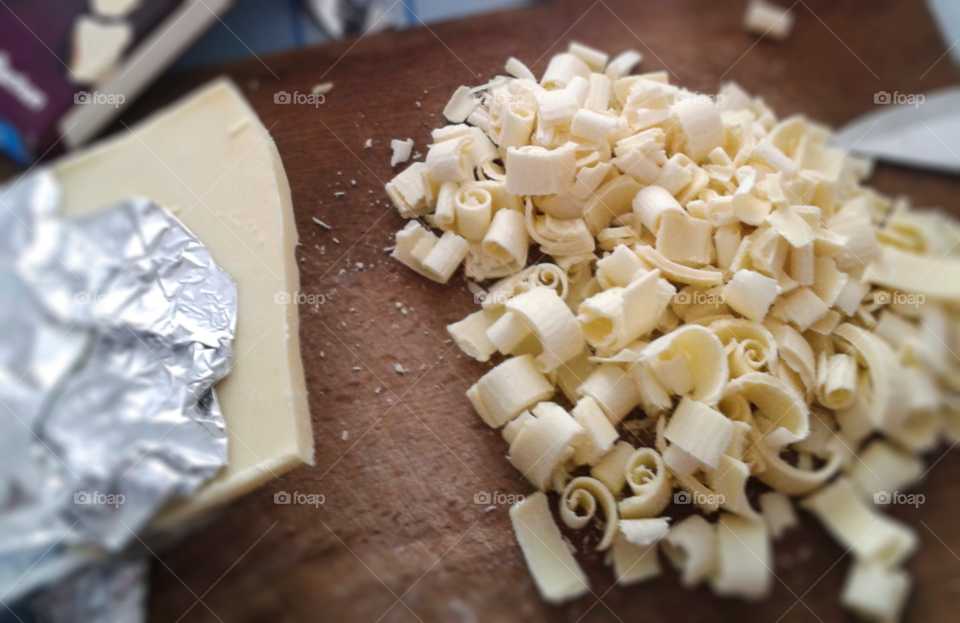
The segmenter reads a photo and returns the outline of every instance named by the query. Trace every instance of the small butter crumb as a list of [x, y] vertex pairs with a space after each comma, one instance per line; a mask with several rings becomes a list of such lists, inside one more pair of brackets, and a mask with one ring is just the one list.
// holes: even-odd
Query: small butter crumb
[[313, 222], [318, 225], [328, 230], [332, 227], [321, 220], [315, 217], [313, 217]]
[[373, 143], [372, 139], [367, 139], [364, 145], [364, 148], [367, 149], [371, 149], [373, 145]]
[[331, 92], [334, 86], [333, 82], [326, 82], [315, 85], [312, 89], [312, 93], [315, 95], [325, 95]]
[[382, 389], [383, 388], [377, 387], [374, 391], [375, 394], [378, 395], [381, 393]]
[[749, 32], [776, 40], [783, 40], [788, 37], [792, 29], [794, 17], [790, 10], [763, 0], [751, 0], [744, 18], [744, 26]]
[[395, 364], [394, 368], [397, 373], [402, 375], [406, 373], [406, 371], [403, 366], [399, 363], [398, 363], [396, 364]]
[[335, 197], [341, 197], [345, 195], [346, 194], [345, 191], [338, 191], [333, 193]]
[[353, 371], [359, 371], [362, 369], [358, 366], [354, 366], [353, 369]]
[[414, 143], [413, 139], [408, 139], [405, 141], [395, 139], [391, 141], [392, 152], [391, 163], [392, 167], [409, 160], [411, 154], [413, 149]]
[[349, 437], [349, 435], [348, 431], [344, 430], [342, 433], [341, 437], [342, 441], [347, 441]]
[[484, 512], [488, 513], [496, 510], [497, 508], [496, 506], [492, 505], [488, 506], [484, 509]]

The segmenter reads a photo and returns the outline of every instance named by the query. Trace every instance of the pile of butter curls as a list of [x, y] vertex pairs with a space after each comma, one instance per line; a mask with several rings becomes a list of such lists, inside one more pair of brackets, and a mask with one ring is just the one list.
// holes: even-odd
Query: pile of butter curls
[[[482, 308], [447, 328], [461, 351], [482, 362], [505, 357], [466, 392], [483, 422], [502, 431], [512, 464], [539, 490], [509, 510], [516, 535], [541, 596], [555, 604], [589, 592], [587, 580], [551, 512], [547, 492], [558, 494], [558, 519], [574, 530], [597, 524], [601, 549], [621, 585], [640, 582], [660, 574], [659, 551], [689, 588], [705, 582], [719, 595], [759, 600], [771, 591], [773, 576], [772, 542], [797, 525], [794, 502], [816, 517], [855, 560], [841, 593], [841, 604], [869, 621], [896, 621], [910, 592], [910, 577], [901, 567], [918, 546], [916, 531], [881, 512], [926, 473], [921, 454], [960, 434], [960, 285], [960, 227], [937, 213], [918, 211], [862, 185], [872, 166], [830, 147], [831, 131], [800, 116], [779, 120], [763, 101], [728, 83], [715, 95], [698, 94], [670, 84], [664, 72], [631, 75], [642, 56], [631, 50], [613, 58], [576, 42], [552, 59], [539, 81], [521, 61], [510, 57], [505, 73], [480, 86], [458, 88], [443, 113], [452, 124], [434, 130], [425, 162], [414, 162], [385, 186], [407, 226], [397, 234], [393, 257], [429, 279], [446, 283], [461, 263]], [[694, 504], [699, 512], [673, 524], [662, 514], [671, 502]], [[745, 492], [752, 477], [767, 491], [756, 497]], [[574, 406], [570, 411], [552, 400], [561, 394]], [[475, 282], [497, 279], [486, 291]], [[645, 430], [655, 447], [639, 442]]]

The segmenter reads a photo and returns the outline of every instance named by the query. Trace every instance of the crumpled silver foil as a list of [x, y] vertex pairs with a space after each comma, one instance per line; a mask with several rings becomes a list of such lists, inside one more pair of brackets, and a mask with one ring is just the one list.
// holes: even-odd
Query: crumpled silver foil
[[[123, 549], [169, 499], [192, 494], [227, 463], [227, 434], [212, 386], [230, 371], [237, 312], [237, 287], [193, 234], [165, 209], [150, 200], [134, 199], [88, 216], [66, 219], [59, 218], [60, 191], [52, 173], [38, 172], [0, 192], [0, 600], [9, 603]], [[99, 593], [88, 580], [85, 590], [74, 593], [92, 603], [108, 603], [106, 581]]]
[[388, 0], [307, 0], [305, 5], [331, 38], [339, 39], [360, 34], [370, 34], [394, 27], [401, 27], [406, 23], [405, 6], [401, 3]]

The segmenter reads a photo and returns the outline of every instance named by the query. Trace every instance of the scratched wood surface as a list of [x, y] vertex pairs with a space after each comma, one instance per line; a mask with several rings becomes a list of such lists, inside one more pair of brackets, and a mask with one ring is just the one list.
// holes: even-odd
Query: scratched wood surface
[[[411, 137], [423, 154], [451, 91], [461, 84], [479, 84], [497, 74], [508, 56], [515, 55], [541, 74], [550, 55], [574, 39], [615, 52], [631, 47], [644, 52], [643, 70], [668, 70], [673, 81], [702, 92], [715, 92], [721, 80], [733, 80], [767, 100], [781, 116], [802, 112], [835, 126], [871, 109], [875, 91], [919, 93], [957, 81], [946, 50], [923, 2], [894, 0], [800, 0], [793, 35], [783, 44], [757, 40], [739, 27], [746, 1], [553, 1], [530, 8], [380, 35], [247, 61], [221, 69], [238, 82], [276, 140], [290, 181], [300, 236], [301, 293], [325, 295], [323, 305], [301, 307], [301, 335], [316, 445], [317, 466], [298, 469], [226, 508], [180, 542], [161, 548], [153, 572], [149, 614], [153, 621], [526, 621], [785, 621], [850, 621], [837, 602], [850, 561], [811, 517], [775, 547], [775, 585], [772, 598], [757, 604], [717, 599], [706, 589], [684, 592], [666, 562], [663, 577], [638, 587], [616, 588], [610, 571], [593, 552], [580, 556], [595, 594], [556, 608], [540, 601], [512, 534], [505, 506], [488, 513], [473, 500], [476, 492], [530, 493], [530, 487], [506, 461], [506, 443], [473, 413], [463, 391], [489, 367], [461, 356], [448, 341], [444, 326], [476, 308], [459, 275], [448, 288], [429, 282], [388, 259], [383, 250], [404, 223], [386, 204], [382, 186], [391, 176], [389, 139]], [[906, 612], [906, 621], [953, 622], [960, 598], [960, 532], [956, 522], [960, 489], [960, 453], [931, 452], [928, 463], [936, 465], [916, 490], [927, 497], [922, 508], [894, 507], [892, 514], [916, 527], [923, 546], [908, 565], [916, 584]], [[873, 181], [884, 193], [912, 195], [919, 205], [940, 206], [958, 213], [960, 179], [881, 165]], [[169, 102], [214, 75], [205, 71], [161, 80], [125, 115], [128, 123]], [[322, 78], [336, 83], [322, 107], [276, 105], [275, 92], [306, 92]], [[273, 504], [278, 491], [324, 494], [321, 507]], [[333, 226], [329, 232], [312, 223], [314, 216]]]

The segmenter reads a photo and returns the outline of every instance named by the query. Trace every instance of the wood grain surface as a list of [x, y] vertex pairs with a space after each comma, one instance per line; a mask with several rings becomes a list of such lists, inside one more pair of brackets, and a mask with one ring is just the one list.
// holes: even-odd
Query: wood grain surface
[[[237, 81], [275, 138], [290, 180], [300, 236], [301, 293], [325, 295], [325, 304], [301, 307], [301, 338], [316, 444], [316, 467], [299, 469], [229, 506], [179, 543], [157, 550], [150, 601], [151, 621], [452, 621], [564, 621], [672, 621], [827, 622], [852, 620], [838, 605], [838, 595], [851, 560], [807, 514], [802, 527], [775, 545], [775, 588], [770, 599], [756, 604], [717, 599], [706, 588], [684, 592], [666, 561], [660, 579], [629, 589], [614, 588], [612, 573], [593, 552], [579, 557], [591, 580], [593, 594], [558, 608], [541, 602], [514, 539], [505, 505], [491, 512], [473, 502], [476, 492], [529, 493], [531, 488], [506, 461], [507, 444], [476, 417], [463, 393], [489, 367], [462, 356], [450, 343], [444, 328], [476, 308], [459, 275], [446, 287], [430, 282], [389, 259], [384, 251], [404, 222], [388, 205], [382, 187], [391, 177], [389, 140], [410, 137], [425, 154], [431, 129], [445, 123], [440, 112], [456, 86], [480, 84], [500, 72], [509, 55], [522, 59], [539, 75], [550, 57], [574, 39], [615, 53], [630, 47], [644, 52], [643, 70], [668, 70], [674, 82], [702, 92], [715, 92], [721, 80], [734, 80], [772, 105], [781, 117], [801, 112], [835, 126], [873, 108], [875, 91], [919, 93], [957, 81], [944, 44], [921, 0], [798, 0], [793, 35], [783, 43], [759, 41], [740, 27], [746, 1], [584, 1], [545, 2], [532, 8], [379, 35], [244, 62], [222, 69]], [[932, 469], [915, 491], [927, 497], [923, 507], [891, 507], [891, 513], [916, 528], [923, 546], [907, 565], [916, 583], [905, 617], [907, 621], [954, 622], [960, 598], [959, 454], [942, 447], [928, 456]], [[959, 179], [881, 165], [873, 181], [884, 193], [912, 195], [918, 205], [940, 206], [958, 213]], [[127, 124], [211, 77], [207, 71], [161, 80], [125, 116]], [[320, 108], [273, 104], [276, 91], [306, 92], [322, 78], [336, 85]], [[274, 505], [275, 492], [323, 493], [322, 507]], [[314, 225], [313, 216], [333, 226], [331, 232]]]

